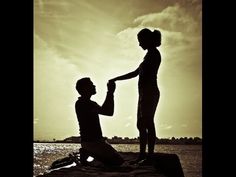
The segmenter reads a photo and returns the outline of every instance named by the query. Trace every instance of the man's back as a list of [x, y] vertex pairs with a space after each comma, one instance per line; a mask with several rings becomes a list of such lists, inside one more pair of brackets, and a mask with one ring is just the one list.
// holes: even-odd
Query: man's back
[[100, 106], [95, 102], [87, 99], [83, 99], [81, 96], [77, 101], [75, 105], [76, 112], [78, 121], [79, 123], [81, 139], [82, 142], [94, 141], [102, 139], [102, 132], [99, 119], [98, 112], [100, 108]]

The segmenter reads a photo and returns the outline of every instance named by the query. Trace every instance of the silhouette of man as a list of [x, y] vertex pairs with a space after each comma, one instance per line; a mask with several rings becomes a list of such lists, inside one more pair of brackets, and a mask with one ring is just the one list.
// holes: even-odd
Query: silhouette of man
[[77, 117], [79, 124], [81, 139], [81, 144], [82, 148], [80, 150], [80, 158], [82, 164], [86, 164], [86, 159], [91, 156], [107, 165], [121, 165], [124, 161], [120, 155], [103, 137], [99, 119], [99, 114], [110, 116], [112, 116], [114, 112], [114, 101], [113, 94], [115, 90], [116, 86], [114, 82], [108, 82], [107, 86], [108, 90], [105, 100], [102, 106], [100, 106], [95, 102], [90, 100], [92, 95], [96, 94], [96, 88], [92, 81], [87, 76], [77, 81], [76, 85], [76, 89], [81, 96], [76, 102], [75, 107]]

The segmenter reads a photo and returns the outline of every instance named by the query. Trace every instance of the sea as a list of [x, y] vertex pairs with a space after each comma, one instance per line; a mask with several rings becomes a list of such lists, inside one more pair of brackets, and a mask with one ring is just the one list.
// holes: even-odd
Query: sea
[[[62, 158], [66, 156], [72, 152], [78, 152], [79, 148], [81, 147], [80, 144], [57, 143], [34, 143], [33, 160], [34, 160], [33, 167], [33, 173], [34, 177], [45, 173], [54, 160]], [[155, 152], [166, 153], [172, 153], [177, 154], [180, 160], [183, 171], [185, 177], [202, 177], [202, 145], [166, 145], [156, 144], [155, 147]], [[139, 144], [111, 144], [117, 151], [124, 152], [139, 152]]]

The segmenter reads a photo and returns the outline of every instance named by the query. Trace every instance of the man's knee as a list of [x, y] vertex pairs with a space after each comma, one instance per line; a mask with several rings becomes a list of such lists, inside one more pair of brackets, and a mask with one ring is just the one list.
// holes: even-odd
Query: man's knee
[[116, 165], [118, 166], [122, 165], [124, 162], [124, 160], [121, 156], [118, 160], [117, 158]]
[[113, 158], [107, 159], [107, 162], [106, 160], [105, 164], [115, 166], [119, 166], [123, 164], [124, 163], [124, 159], [118, 154], [116, 154]]

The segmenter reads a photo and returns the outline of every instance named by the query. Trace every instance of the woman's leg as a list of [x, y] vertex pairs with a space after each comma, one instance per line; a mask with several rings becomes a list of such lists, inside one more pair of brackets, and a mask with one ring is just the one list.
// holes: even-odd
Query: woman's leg
[[141, 98], [139, 98], [138, 108], [137, 121], [137, 127], [139, 131], [139, 143], [140, 153], [138, 159], [139, 160], [141, 160], [145, 158], [146, 157], [146, 153], [147, 137], [147, 130], [145, 124], [145, 122], [142, 116], [142, 111], [141, 113], [142, 109]]
[[155, 94], [152, 96], [150, 95], [146, 97], [145, 102], [145, 106], [142, 107], [146, 110], [143, 110], [143, 112], [145, 117], [143, 118], [147, 121], [146, 122], [148, 145], [148, 154], [151, 155], [154, 153], [154, 150], [156, 138], [156, 132], [155, 128], [154, 119], [155, 114], [160, 95], [158, 90], [157, 94]]
[[148, 135], [146, 129], [145, 128], [141, 128], [139, 129], [140, 143], [140, 156], [145, 156], [146, 152], [147, 138], [148, 138], [147, 135]]
[[154, 122], [152, 121], [148, 126], [148, 154], [151, 155], [154, 153], [154, 150], [156, 138], [156, 134]]

